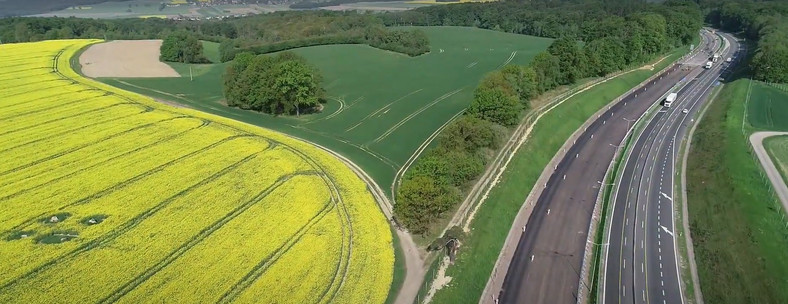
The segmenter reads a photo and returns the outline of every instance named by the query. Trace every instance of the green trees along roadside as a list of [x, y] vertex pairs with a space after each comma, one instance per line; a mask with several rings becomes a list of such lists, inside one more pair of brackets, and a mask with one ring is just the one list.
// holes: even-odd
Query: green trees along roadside
[[240, 53], [227, 68], [224, 79], [224, 93], [227, 105], [276, 115], [283, 114], [290, 114], [301, 115], [305, 110], [311, 111], [324, 100], [324, 91], [320, 86], [322, 77], [318, 70], [306, 62], [304, 58], [290, 52], [282, 52], [275, 56], [261, 55], [256, 55], [249, 53]]

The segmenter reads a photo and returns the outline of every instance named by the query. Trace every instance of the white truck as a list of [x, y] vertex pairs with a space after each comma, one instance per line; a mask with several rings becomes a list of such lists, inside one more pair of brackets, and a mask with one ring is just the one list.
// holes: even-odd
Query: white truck
[[718, 62], [720, 58], [720, 55], [718, 54], [714, 54], [712, 58], [713, 63], [714, 62]]
[[713, 64], [711, 61], [708, 61], [705, 66], [705, 69], [711, 69], [711, 68]]
[[671, 107], [672, 103], [677, 99], [677, 93], [669, 93], [669, 94], [665, 99], [663, 105], [668, 108]]

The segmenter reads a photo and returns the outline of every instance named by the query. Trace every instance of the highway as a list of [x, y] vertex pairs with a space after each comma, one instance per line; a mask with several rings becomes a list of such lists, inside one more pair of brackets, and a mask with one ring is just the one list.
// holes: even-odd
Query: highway
[[693, 67], [688, 77], [679, 83], [678, 98], [671, 107], [660, 107], [659, 111], [649, 119], [641, 133], [634, 135], [630, 153], [623, 158], [623, 173], [619, 179], [614, 180], [613, 211], [605, 254], [603, 264], [605, 268], [601, 289], [602, 302], [606, 304], [637, 303], [665, 304], [670, 303], [684, 303], [687, 296], [683, 294], [678, 265], [675, 231], [674, 211], [676, 207], [673, 203], [678, 149], [689, 128], [714, 87], [719, 84], [720, 77], [725, 77], [729, 66], [737, 62], [728, 63], [724, 60], [739, 51], [739, 44], [733, 37], [723, 34], [727, 43], [722, 52], [721, 60], [715, 63], [711, 69], [703, 69], [704, 60], [687, 62], [686, 67]]
[[[690, 71], [674, 64], [652, 82], [624, 97], [595, 120], [572, 145], [566, 155], [555, 168], [536, 203], [525, 230], [520, 237], [498, 297], [500, 303], [576, 303], [579, 288], [584, 288], [587, 293], [590, 287], [581, 284], [580, 277], [590, 222], [604, 176], [620, 144], [632, 126], [631, 122], [638, 118], [677, 83], [689, 75]], [[704, 44], [712, 39], [704, 39]]]

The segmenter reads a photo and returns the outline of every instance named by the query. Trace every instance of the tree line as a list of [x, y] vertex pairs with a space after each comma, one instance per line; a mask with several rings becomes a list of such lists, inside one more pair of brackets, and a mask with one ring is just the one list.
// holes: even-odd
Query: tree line
[[383, 22], [378, 16], [353, 12], [313, 11], [289, 11], [220, 20], [180, 21], [156, 18], [100, 19], [65, 18], [51, 17], [41, 18], [17, 17], [0, 19], [0, 42], [6, 43], [35, 41], [55, 39], [90, 38], [115, 40], [126, 39], [163, 39], [175, 32], [188, 32], [193, 34], [200, 40], [218, 42], [223, 45], [221, 56], [224, 61], [230, 61], [235, 54], [242, 52], [264, 53], [280, 51], [299, 47], [326, 44], [367, 44], [371, 46], [414, 56], [429, 52], [428, 42], [424, 34], [411, 30], [400, 30], [385, 28]]
[[[687, 1], [668, 1], [662, 4], [646, 4], [640, 3], [611, 6], [566, 3], [550, 4], [538, 3], [516, 6], [509, 3], [479, 4], [465, 4], [427, 7], [403, 13], [402, 18], [416, 16], [429, 25], [469, 25], [528, 34], [539, 34], [556, 38], [546, 51], [538, 54], [526, 66], [508, 65], [485, 76], [474, 91], [473, 99], [463, 115], [448, 125], [438, 136], [436, 147], [426, 152], [406, 173], [396, 193], [395, 215], [398, 222], [417, 235], [427, 233], [434, 222], [459, 203], [496, 153], [505, 139], [520, 122], [523, 115], [531, 109], [531, 102], [542, 94], [561, 85], [570, 85], [584, 78], [607, 75], [625, 68], [640, 65], [676, 47], [691, 43], [701, 26], [702, 16], [698, 5]], [[398, 16], [389, 13], [384, 19], [390, 21]], [[564, 21], [554, 20], [551, 13], [556, 13]], [[537, 23], [541, 27], [528, 27]]]
[[270, 55], [258, 55], [245, 52], [237, 55], [227, 68], [223, 78], [223, 90], [227, 105], [272, 114], [292, 114], [299, 115], [306, 111], [313, 111], [321, 103], [325, 102], [324, 91], [321, 85], [322, 77], [318, 69], [307, 63], [304, 58], [291, 52], [281, 52], [274, 56]]
[[788, 2], [782, 1], [766, 1], [762, 2], [740, 1], [732, 1], [728, 0], [708, 3], [709, 11], [706, 21], [718, 28], [733, 32], [740, 32], [747, 38], [757, 41], [755, 53], [749, 64], [753, 77], [758, 80], [770, 82], [788, 83]]

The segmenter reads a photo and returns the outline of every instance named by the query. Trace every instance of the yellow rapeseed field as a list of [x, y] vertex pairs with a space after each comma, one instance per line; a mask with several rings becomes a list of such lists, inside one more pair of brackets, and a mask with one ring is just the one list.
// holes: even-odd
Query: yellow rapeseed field
[[390, 228], [364, 183], [346, 166], [323, 150], [284, 135], [193, 110], [176, 108], [81, 77], [69, 67], [70, 58], [82, 48], [97, 40], [59, 40], [34, 43], [0, 45], [0, 237], [0, 303], [139, 303], [143, 302], [172, 303], [380, 303], [385, 300], [392, 280], [394, 258]]

